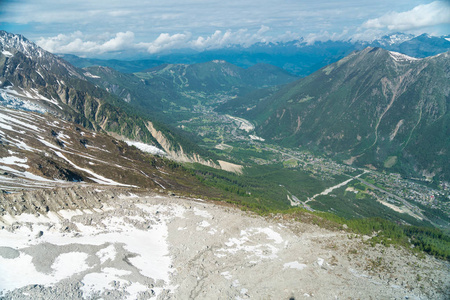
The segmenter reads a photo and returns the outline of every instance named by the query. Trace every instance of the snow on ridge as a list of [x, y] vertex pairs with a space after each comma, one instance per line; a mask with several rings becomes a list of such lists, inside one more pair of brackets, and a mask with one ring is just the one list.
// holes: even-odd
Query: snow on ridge
[[0, 170], [8, 172], [13, 174], [19, 177], [22, 177], [33, 181], [42, 182], [63, 182], [60, 180], [51, 180], [34, 174], [27, 171], [22, 172], [9, 167], [0, 165]]
[[44, 76], [38, 71], [40, 70], [35, 69], [37, 70], [35, 70], [38, 75], [40, 75], [41, 78], [45, 80]]
[[[4, 141], [8, 142], [11, 146], [15, 146], [16, 148], [32, 152], [41, 152], [43, 151], [29, 146], [23, 141], [25, 140], [21, 140], [18, 138], [13, 138], [12, 136], [8, 136], [4, 133], [5, 132], [0, 131], [0, 136]], [[5, 125], [1, 123], [0, 124], [0, 128], [6, 129], [10, 129], [9, 128], [5, 128]], [[11, 130], [13, 130], [12, 127]]]
[[0, 113], [0, 122], [8, 125], [9, 127], [10, 125], [21, 128], [26, 128], [30, 130], [32, 130], [36, 132], [42, 132], [42, 129], [39, 128], [35, 125], [30, 124], [25, 122], [23, 122], [11, 116], [5, 115], [7, 114]]
[[[44, 96], [40, 94], [39, 93], [37, 89], [35, 89], [31, 88], [31, 89], [35, 94], [35, 96], [31, 95], [30, 98], [38, 100], [43, 100], [51, 103], [57, 106], [61, 109], [62, 109], [59, 105], [57, 100], [52, 97], [52, 99], [49, 99]], [[29, 95], [29, 93], [26, 94]]]
[[392, 51], [389, 51], [390, 56], [396, 61], [415, 61], [420, 60], [419, 58], [415, 58], [404, 54]]
[[94, 78], [98, 79], [96, 78], [102, 78], [100, 76], [94, 75], [89, 72], [85, 72], [84, 75], [87, 77]]
[[0, 163], [4, 164], [13, 165], [14, 165], [25, 168], [29, 168], [29, 166], [25, 164], [28, 160], [27, 158], [21, 158], [14, 156], [10, 156], [8, 157], [4, 157], [0, 158]]
[[13, 55], [10, 51], [4, 50], [3, 49], [2, 54], [5, 55], [7, 57], [12, 57]]
[[146, 144], [141, 142], [133, 141], [124, 141], [130, 146], [134, 146], [140, 150], [144, 152], [149, 153], [155, 155], [165, 155], [165, 152], [162, 150], [152, 145]]
[[71, 161], [64, 156], [61, 152], [53, 150], [54, 153], [59, 157], [63, 159], [77, 169], [85, 172], [93, 176], [94, 177], [88, 177], [92, 180], [100, 184], [109, 185], [124, 186], [131, 187], [135, 187], [137, 186], [119, 183], [111, 179], [102, 176], [88, 169], [80, 167], [76, 165]]

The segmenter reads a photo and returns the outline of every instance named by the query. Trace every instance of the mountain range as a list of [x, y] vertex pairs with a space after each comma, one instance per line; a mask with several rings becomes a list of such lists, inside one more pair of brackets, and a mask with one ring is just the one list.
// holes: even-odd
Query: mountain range
[[174, 129], [157, 121], [150, 120], [118, 98], [104, 89], [95, 85], [88, 80], [92, 75], [71, 65], [62, 59], [40, 48], [22, 36], [0, 31], [0, 81], [1, 99], [11, 107], [20, 108], [41, 112], [48, 112], [66, 120], [74, 122], [92, 130], [108, 132], [129, 139], [143, 142], [157, 147], [172, 156], [184, 161], [192, 161], [204, 163], [213, 166], [219, 166], [209, 158], [207, 153], [188, 138], [181, 135]]
[[323, 68], [309, 76], [289, 84], [275, 93], [251, 98], [238, 98], [223, 105], [224, 111], [239, 111], [241, 116], [257, 122], [257, 133], [263, 137], [283, 145], [318, 151], [329, 155], [351, 164], [395, 171], [412, 176], [437, 177], [447, 181], [450, 177], [449, 167], [450, 155], [448, 150], [450, 145], [449, 116], [450, 94], [449, 52], [426, 58], [420, 59], [378, 48], [369, 47], [361, 51], [355, 52], [333, 64]]
[[[95, 130], [104, 130], [127, 138], [152, 144], [181, 161], [195, 161], [218, 167], [217, 156], [198, 146], [199, 140], [165, 123], [174, 124], [200, 116], [213, 109], [249, 119], [256, 124], [256, 133], [267, 140], [289, 147], [298, 147], [325, 154], [347, 163], [406, 174], [411, 177], [435, 178], [446, 181], [450, 178], [448, 149], [449, 141], [448, 121], [449, 91], [448, 52], [420, 59], [380, 48], [367, 47], [323, 68], [307, 77], [300, 79], [273, 65], [260, 64], [244, 69], [225, 61], [219, 60], [189, 65], [181, 64], [165, 64], [133, 73], [122, 73], [109, 67], [91, 66], [80, 69], [71, 65], [62, 59], [41, 49], [21, 36], [2, 32], [0, 62], [2, 69], [1, 86], [3, 98], [25, 98], [41, 109]], [[449, 41], [424, 35], [416, 37], [397, 34], [377, 41], [380, 45], [405, 49], [416, 48], [425, 53], [426, 45], [438, 45], [427, 53], [444, 49]], [[286, 54], [294, 48], [285, 45], [284, 49]]]
[[334, 40], [313, 42], [302, 39], [288, 42], [272, 43], [257, 43], [247, 47], [233, 45], [220, 49], [212, 49], [199, 52], [190, 50], [181, 50], [168, 54], [159, 54], [151, 56], [133, 53], [126, 53], [127, 57], [133, 57], [133, 60], [126, 60], [122, 57], [115, 60], [103, 60], [77, 57], [72, 55], [61, 54], [62, 57], [72, 64], [78, 67], [85, 67], [93, 64], [112, 67], [122, 72], [129, 73], [138, 72], [153, 67], [155, 62], [160, 61], [168, 63], [194, 64], [217, 60], [223, 60], [241, 67], [247, 68], [259, 63], [271, 64], [298, 76], [304, 77], [329, 64], [333, 63], [354, 51], [363, 49], [367, 47], [381, 47], [387, 50], [398, 52], [417, 58], [421, 58], [436, 55], [450, 50], [450, 36], [437, 37], [424, 34], [417, 36], [401, 33], [393, 33], [369, 42], [356, 40]]

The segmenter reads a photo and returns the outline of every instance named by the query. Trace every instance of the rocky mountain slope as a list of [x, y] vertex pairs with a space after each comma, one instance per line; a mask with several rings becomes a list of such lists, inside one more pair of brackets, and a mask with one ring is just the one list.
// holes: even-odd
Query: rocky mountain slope
[[139, 151], [136, 147], [153, 154], [166, 155], [156, 147], [133, 141], [124, 142], [104, 133], [93, 132], [77, 124], [59, 119], [49, 114], [44, 115], [37, 113], [9, 109], [0, 106], [0, 187], [3, 192], [13, 192], [24, 190], [84, 185], [91, 183], [103, 186], [120, 186], [132, 188], [142, 188], [191, 193], [200, 186], [196, 178], [181, 170], [177, 170], [176, 164], [166, 159]]
[[[71, 121], [97, 131], [104, 131], [162, 148], [158, 141], [147, 128], [150, 120], [131, 107], [125, 102], [103, 89], [96, 86], [87, 80], [92, 74], [74, 67], [60, 58], [40, 48], [26, 39], [22, 36], [0, 31], [0, 95], [3, 103], [8, 103], [12, 107], [42, 112], [48, 112], [65, 120]], [[186, 161], [199, 162], [218, 167], [208, 156], [208, 153], [186, 138], [159, 122], [150, 122], [151, 126], [156, 127], [163, 137], [164, 143], [169, 148], [163, 149], [168, 153], [176, 153]]]
[[[199, 200], [162, 196], [150, 193], [135, 194], [119, 189], [91, 188], [90, 187], [21, 193], [1, 196], [0, 237], [0, 296], [4, 299], [46, 298], [51, 297], [77, 299], [207, 299], [216, 298], [239, 299], [304, 299], [312, 297], [320, 299], [362, 298], [385, 299], [446, 299], [449, 295], [449, 264], [429, 257], [419, 258], [404, 250], [381, 246], [373, 247], [363, 242], [369, 237], [350, 235], [342, 230], [329, 230], [277, 216], [262, 218], [233, 208]], [[31, 206], [24, 214], [17, 213], [23, 199]], [[47, 213], [38, 212], [33, 207], [45, 205], [50, 209]], [[15, 271], [19, 265], [21, 273]]]
[[418, 59], [379, 48], [366, 48], [322, 69], [311, 75], [287, 86], [271, 96], [263, 97], [241, 98], [227, 104], [227, 110], [240, 111], [245, 117], [258, 121], [258, 135], [284, 145], [304, 148], [324, 153], [352, 164], [396, 171], [413, 177], [445, 179], [450, 179], [449, 165], [450, 157], [448, 150], [450, 145], [449, 118], [450, 92], [449, 53], [444, 53], [433, 57]]

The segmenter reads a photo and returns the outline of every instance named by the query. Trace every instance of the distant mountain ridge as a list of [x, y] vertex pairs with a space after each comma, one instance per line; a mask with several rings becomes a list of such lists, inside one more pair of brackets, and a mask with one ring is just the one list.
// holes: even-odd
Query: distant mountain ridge
[[164, 61], [151, 59], [131, 60], [127, 60], [109, 59], [109, 60], [90, 58], [82, 58], [75, 55], [67, 54], [59, 54], [58, 56], [62, 58], [78, 68], [82, 68], [94, 66], [100, 66], [109, 67], [123, 73], [133, 73], [141, 71], [158, 66], [165, 63]]
[[[309, 42], [303, 39], [288, 42], [272, 43], [257, 43], [247, 47], [236, 45], [231, 45], [225, 48], [206, 50], [200, 52], [191, 50], [175, 50], [171, 53], [150, 56], [146, 54], [126, 53], [118, 61], [108, 60], [99, 60], [78, 58], [74, 56], [63, 56], [70, 62], [78, 67], [85, 67], [94, 64], [116, 68], [116, 70], [127, 73], [137, 72], [135, 67], [144, 65], [149, 59], [174, 64], [195, 64], [220, 59], [241, 67], [247, 68], [259, 63], [271, 64], [284, 69], [293, 74], [304, 77], [327, 65], [335, 62], [356, 50], [361, 50], [367, 47], [380, 47], [387, 50], [399, 52], [414, 57], [421, 58], [436, 55], [450, 50], [450, 42], [447, 36], [436, 37], [425, 34], [417, 36], [401, 33], [393, 33], [371, 41], [347, 40], [323, 41]], [[121, 60], [125, 57], [134, 61]], [[143, 68], [137, 71], [145, 70]]]
[[281, 144], [321, 152], [350, 163], [395, 171], [414, 177], [450, 179], [450, 113], [450, 52], [427, 58], [419, 59], [377, 48], [369, 47], [359, 52], [355, 52], [333, 64], [321, 69], [313, 74], [288, 85], [273, 95], [249, 99], [241, 98], [227, 104], [225, 110], [239, 112], [244, 117], [254, 120], [258, 123], [257, 132], [263, 137]]
[[361, 43], [361, 47], [380, 47], [387, 50], [399, 52], [406, 55], [418, 58], [424, 58], [446, 52], [450, 50], [450, 41], [448, 37], [442, 36], [441, 37], [431, 36], [427, 34], [423, 34], [418, 36], [408, 35], [400, 33], [388, 35], [369, 43]]

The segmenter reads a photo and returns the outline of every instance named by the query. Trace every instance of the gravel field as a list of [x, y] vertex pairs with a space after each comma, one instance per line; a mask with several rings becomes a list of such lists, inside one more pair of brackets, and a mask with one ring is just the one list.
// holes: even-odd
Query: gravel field
[[126, 189], [79, 187], [2, 195], [0, 203], [0, 299], [240, 299], [450, 299], [450, 265], [428, 256], [419, 258], [402, 249], [388, 248], [382, 246], [372, 247], [362, 242], [366, 237], [353, 236], [343, 231], [330, 231], [314, 225], [290, 221], [279, 216], [261, 217], [220, 203], [142, 192], [134, 194]]

